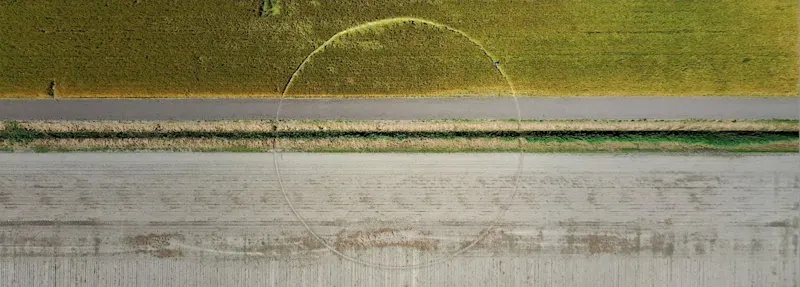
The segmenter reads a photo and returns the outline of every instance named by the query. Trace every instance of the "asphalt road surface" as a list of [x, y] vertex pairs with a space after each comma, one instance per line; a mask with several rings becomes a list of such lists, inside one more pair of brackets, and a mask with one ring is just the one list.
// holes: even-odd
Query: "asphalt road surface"
[[797, 154], [713, 156], [707, 155], [620, 154], [613, 155], [527, 154], [516, 182], [519, 154], [282, 154], [274, 161], [279, 164], [281, 181], [277, 180], [272, 153], [108, 153], [24, 154], [7, 153], [0, 155], [0, 286], [224, 286], [776, 286], [798, 286], [800, 269], [800, 171]]
[[[738, 97], [537, 97], [533, 98], [518, 98], [523, 119], [698, 119], [798, 119], [800, 107], [797, 97], [750, 98]], [[210, 120], [233, 119], [275, 119], [278, 99], [60, 99], [54, 100], [40, 99], [36, 100], [0, 100], [0, 120]], [[284, 101], [281, 111], [281, 117], [286, 119], [413, 120], [436, 119], [517, 119], [517, 109], [511, 97], [493, 97], [473, 98], [399, 98], [377, 99], [289, 99]]]

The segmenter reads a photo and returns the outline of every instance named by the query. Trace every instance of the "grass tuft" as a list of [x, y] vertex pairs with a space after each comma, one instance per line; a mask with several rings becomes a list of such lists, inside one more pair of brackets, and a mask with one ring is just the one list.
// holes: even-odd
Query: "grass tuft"
[[269, 16], [278, 15], [280, 12], [280, 0], [261, 0], [260, 7], [260, 16]]

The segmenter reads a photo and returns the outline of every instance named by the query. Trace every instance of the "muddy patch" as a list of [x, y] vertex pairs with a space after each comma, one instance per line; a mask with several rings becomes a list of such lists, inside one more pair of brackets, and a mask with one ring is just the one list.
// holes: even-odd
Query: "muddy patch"
[[765, 225], [768, 227], [790, 227], [791, 225], [789, 221], [790, 220], [784, 220], [782, 221], [775, 221], [769, 222]]
[[172, 240], [182, 240], [182, 236], [178, 234], [169, 234], [163, 233], [161, 234], [152, 233], [144, 235], [128, 236], [123, 239], [123, 242], [130, 247], [137, 253], [144, 254], [149, 254], [161, 258], [170, 258], [182, 256], [182, 251], [176, 248], [172, 248], [170, 242]]
[[0, 192], [0, 204], [9, 204], [11, 201], [11, 193], [9, 192], [7, 192], [3, 191], [5, 192]]
[[42, 194], [39, 198], [39, 203], [43, 205], [50, 206], [54, 205], [54, 201], [52, 197], [43, 195]]
[[90, 194], [85, 192], [81, 192], [78, 198], [78, 203], [89, 208], [95, 209], [99, 206], [98, 202], [95, 200], [93, 198]]
[[[490, 251], [495, 254], [510, 253], [516, 253], [514, 254], [533, 252], [539, 252], [543, 249], [541, 243], [544, 239], [544, 235], [542, 230], [540, 230], [536, 237], [520, 235], [501, 228], [494, 228], [488, 231], [482, 238], [473, 245], [473, 248]], [[467, 241], [462, 244], [462, 248], [469, 246], [473, 242]]]
[[622, 236], [606, 234], [597, 234], [581, 235], [569, 234], [564, 237], [563, 242], [567, 245], [563, 248], [562, 253], [571, 254], [575, 254], [587, 252], [590, 254], [627, 254], [639, 252], [641, 248], [640, 236], [638, 235], [634, 238], [630, 238]]
[[681, 183], [688, 183], [705, 182], [710, 181], [715, 182], [719, 182], [721, 178], [717, 177], [713, 177], [707, 176], [700, 174], [687, 174], [675, 180], [676, 182]]
[[650, 239], [650, 248], [653, 254], [660, 254], [668, 256], [672, 256], [674, 252], [675, 248], [675, 238], [674, 234], [652, 233]]
[[248, 248], [244, 249], [248, 252], [256, 252], [268, 257], [282, 257], [294, 255], [306, 252], [312, 250], [325, 249], [324, 245], [311, 235], [293, 237], [285, 235], [271, 240], [259, 240], [253, 244], [249, 244]]
[[596, 197], [595, 193], [593, 192], [589, 192], [587, 196], [587, 202], [591, 204], [595, 205], [597, 204]]
[[763, 244], [762, 240], [758, 239], [752, 239], [750, 243], [750, 252], [754, 254], [759, 252], [763, 250], [764, 247]]
[[96, 237], [96, 236], [91, 239], [93, 239], [92, 241], [93, 251], [95, 255], [99, 255], [100, 253], [100, 246], [102, 242], [102, 240], [100, 237]]
[[695, 245], [695, 253], [701, 255], [705, 254], [706, 252], [705, 248], [705, 244], [702, 242], [696, 242]]
[[410, 229], [378, 228], [378, 229], [363, 231], [342, 231], [338, 233], [335, 242], [331, 245], [338, 250], [360, 250], [372, 248], [393, 247], [401, 247], [412, 248], [424, 251], [433, 251], [438, 249], [439, 240], [431, 238], [431, 234]]
[[699, 197], [698, 198], [698, 194], [694, 192], [690, 192], [689, 195], [689, 202], [698, 204], [702, 203]]
[[62, 245], [61, 239], [56, 236], [43, 237], [37, 236], [25, 236], [17, 237], [2, 235], [4, 236], [0, 236], [0, 246], [2, 246], [2, 252], [0, 252], [0, 256], [5, 256], [9, 255], [16, 256], [62, 256], [60, 249]]

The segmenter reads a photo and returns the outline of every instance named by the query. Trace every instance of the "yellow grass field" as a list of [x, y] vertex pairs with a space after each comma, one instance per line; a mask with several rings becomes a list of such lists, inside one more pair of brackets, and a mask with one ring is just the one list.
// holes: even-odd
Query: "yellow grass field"
[[[297, 76], [288, 97], [431, 96], [509, 94], [509, 87], [491, 63], [496, 59], [522, 95], [696, 95], [789, 96], [798, 94], [798, 2], [793, 0], [712, 1], [666, 0], [532, 1], [388, 1], [213, 0], [205, 1], [83, 1], [76, 3], [51, 0], [32, 1], [5, 1], [0, 4], [0, 91], [0, 97], [278, 97], [302, 61], [338, 32], [377, 20], [398, 17], [414, 17], [439, 23], [449, 28], [399, 22], [359, 29], [342, 36], [312, 57]], [[479, 42], [495, 59], [488, 58], [471, 40]]]

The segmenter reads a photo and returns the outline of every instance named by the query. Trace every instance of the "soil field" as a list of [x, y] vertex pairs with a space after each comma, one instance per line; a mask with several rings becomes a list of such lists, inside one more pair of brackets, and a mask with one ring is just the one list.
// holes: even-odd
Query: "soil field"
[[[86, 1], [79, 3], [44, 0], [40, 1], [2, 1], [0, 9], [0, 97], [277, 97], [302, 61], [336, 33], [368, 22], [395, 17], [416, 17], [444, 25], [437, 26], [399, 21], [347, 33], [314, 55], [299, 74], [288, 94], [295, 96], [390, 96], [401, 95], [510, 94], [508, 85], [493, 66], [494, 60], [508, 73], [522, 95], [753, 95], [778, 96], [798, 94], [798, 1], [789, 0], [719, 1], [674, 1], [670, 0], [592, 1], [341, 1], [253, 0], [231, 1]], [[493, 55], [489, 58], [474, 44], [478, 42]]]
[[800, 280], [800, 216], [800, 174], [797, 154], [729, 156], [693, 155], [628, 155], [442, 154], [281, 154], [207, 154], [185, 153], [80, 154], [0, 154], [0, 285], [5, 286], [132, 286], [308, 285], [319, 286], [791, 286]]

